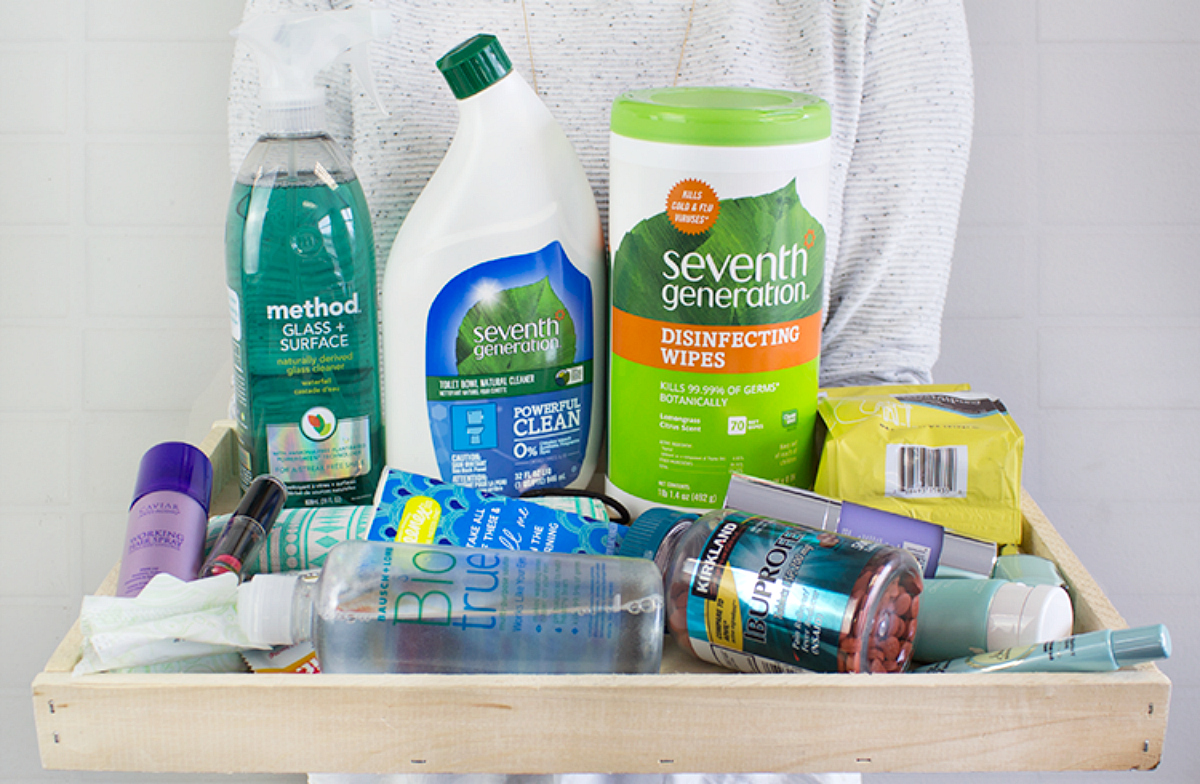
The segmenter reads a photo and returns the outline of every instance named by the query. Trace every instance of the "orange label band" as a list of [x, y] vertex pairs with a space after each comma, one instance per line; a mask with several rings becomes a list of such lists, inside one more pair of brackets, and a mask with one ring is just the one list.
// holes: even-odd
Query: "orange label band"
[[649, 367], [697, 372], [732, 374], [764, 372], [795, 367], [813, 360], [819, 355], [821, 311], [799, 320], [754, 326], [704, 326], [673, 323], [644, 318], [614, 308], [612, 312], [612, 349], [614, 354], [630, 361]]

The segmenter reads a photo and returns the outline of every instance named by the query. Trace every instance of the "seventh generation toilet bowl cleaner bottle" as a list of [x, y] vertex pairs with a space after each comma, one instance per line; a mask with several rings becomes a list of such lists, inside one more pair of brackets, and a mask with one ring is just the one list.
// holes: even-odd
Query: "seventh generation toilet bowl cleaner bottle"
[[594, 473], [602, 428], [605, 344], [603, 315], [606, 267], [600, 218], [588, 179], [571, 145], [538, 96], [516, 72], [494, 35], [478, 35], [457, 46], [437, 62], [458, 101], [461, 120], [445, 157], [399, 228], [385, 271], [383, 309], [388, 465], [478, 489], [512, 496], [539, 487], [585, 486]]

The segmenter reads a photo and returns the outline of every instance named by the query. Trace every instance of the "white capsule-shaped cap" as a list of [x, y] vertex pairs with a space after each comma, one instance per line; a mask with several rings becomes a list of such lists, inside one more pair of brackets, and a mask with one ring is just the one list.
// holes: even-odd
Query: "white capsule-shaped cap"
[[987, 650], [992, 651], [1004, 650], [1011, 647], [1036, 644], [1065, 638], [1072, 634], [1074, 618], [1072, 604], [1068, 593], [1058, 586], [1044, 585], [1031, 586], [1020, 583], [1010, 582], [1000, 586], [993, 597], [989, 610], [987, 634]]

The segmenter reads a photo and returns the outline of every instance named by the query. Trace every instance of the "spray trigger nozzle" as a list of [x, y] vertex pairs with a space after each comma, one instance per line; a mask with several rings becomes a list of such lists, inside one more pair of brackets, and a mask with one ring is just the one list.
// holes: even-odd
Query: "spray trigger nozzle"
[[[389, 113], [380, 97], [370, 63], [370, 41], [354, 45], [344, 53], [342, 59], [349, 63], [352, 71], [358, 78], [365, 94], [386, 117]], [[390, 12], [380, 9], [371, 9], [373, 41], [384, 41], [391, 35], [392, 23]]]
[[287, 132], [321, 130], [324, 101], [323, 90], [315, 85], [315, 79], [320, 71], [337, 61], [348, 62], [368, 96], [383, 113], [387, 114], [379, 95], [369, 63], [369, 47], [372, 42], [384, 40], [391, 34], [392, 22], [390, 14], [381, 8], [362, 8], [336, 11], [264, 14], [249, 19], [232, 31], [232, 35], [250, 46], [257, 57], [260, 68], [262, 105], [268, 130]]

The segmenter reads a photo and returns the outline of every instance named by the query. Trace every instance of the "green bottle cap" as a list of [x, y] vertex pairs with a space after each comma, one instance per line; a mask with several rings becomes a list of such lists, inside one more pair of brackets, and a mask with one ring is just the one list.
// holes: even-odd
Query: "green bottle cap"
[[496, 37], [489, 34], [478, 34], [458, 45], [437, 61], [437, 65], [457, 99], [461, 100], [481, 92], [511, 72], [511, 63]]
[[752, 88], [720, 87], [673, 87], [638, 90], [624, 93], [614, 101], [611, 116], [611, 130], [621, 136], [656, 142], [727, 147], [796, 144], [822, 140], [829, 137], [831, 130], [831, 116], [828, 104], [820, 98], [794, 91]]

